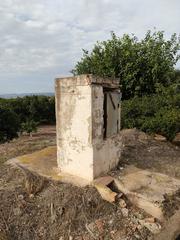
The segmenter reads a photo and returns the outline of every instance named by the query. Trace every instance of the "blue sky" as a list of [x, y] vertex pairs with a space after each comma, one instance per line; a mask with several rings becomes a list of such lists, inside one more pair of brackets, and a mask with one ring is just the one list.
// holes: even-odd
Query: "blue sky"
[[149, 29], [156, 27], [157, 30], [164, 30], [168, 39], [173, 32], [180, 33], [180, 0], [75, 0], [15, 0], [4, 0], [0, 2], [0, 93], [44, 92], [54, 91], [54, 78], [58, 76], [63, 76], [70, 75], [69, 71], [73, 68], [74, 64], [80, 59], [82, 53], [81, 48], [90, 50], [96, 41], [108, 39], [112, 30], [120, 37], [125, 33], [133, 33], [140, 38], [144, 36], [145, 32]]

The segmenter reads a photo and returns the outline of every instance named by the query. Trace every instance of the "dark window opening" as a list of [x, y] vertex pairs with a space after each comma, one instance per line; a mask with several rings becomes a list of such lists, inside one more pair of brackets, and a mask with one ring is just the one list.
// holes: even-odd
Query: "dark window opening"
[[121, 96], [119, 91], [105, 88], [104, 91], [104, 102], [103, 106], [104, 114], [103, 116], [104, 120], [104, 138], [107, 138], [112, 136], [113, 135], [118, 133], [120, 129], [120, 102]]

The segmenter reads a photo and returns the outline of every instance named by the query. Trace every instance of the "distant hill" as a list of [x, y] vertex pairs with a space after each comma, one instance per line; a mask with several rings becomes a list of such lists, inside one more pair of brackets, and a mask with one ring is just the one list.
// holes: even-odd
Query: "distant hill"
[[35, 95], [38, 96], [42, 95], [45, 96], [54, 96], [54, 93], [53, 92], [49, 92], [45, 93], [44, 92], [40, 93], [28, 93], [14, 94], [16, 93], [12, 94], [0, 94], [0, 98], [4, 98], [7, 99], [20, 97], [31, 96]]

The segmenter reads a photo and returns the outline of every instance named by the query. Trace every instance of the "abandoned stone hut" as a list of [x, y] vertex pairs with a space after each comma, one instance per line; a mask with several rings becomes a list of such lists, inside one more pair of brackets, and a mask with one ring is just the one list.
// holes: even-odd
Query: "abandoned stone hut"
[[118, 164], [121, 150], [121, 144], [119, 132], [120, 128], [121, 93], [119, 87], [119, 80], [115, 79], [102, 78], [91, 75], [80, 75], [80, 76], [64, 78], [57, 78], [55, 83], [56, 101], [57, 138], [57, 156], [58, 166], [61, 171], [66, 173], [84, 178], [90, 181], [113, 168]]

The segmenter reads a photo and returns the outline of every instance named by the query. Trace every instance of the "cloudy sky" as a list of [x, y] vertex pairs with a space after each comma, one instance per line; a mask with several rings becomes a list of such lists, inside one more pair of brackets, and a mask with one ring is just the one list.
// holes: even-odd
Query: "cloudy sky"
[[149, 29], [165, 30], [167, 38], [173, 33], [180, 33], [180, 0], [0, 0], [0, 93], [42, 92], [54, 91], [54, 78], [57, 76], [63, 76], [70, 75], [69, 71], [71, 70], [76, 62], [81, 56], [82, 52], [82, 48], [90, 50], [97, 40], [104, 40], [110, 37], [110, 31], [113, 31], [120, 36], [125, 33], [134, 33], [140, 38], [144, 36], [145, 32]]

